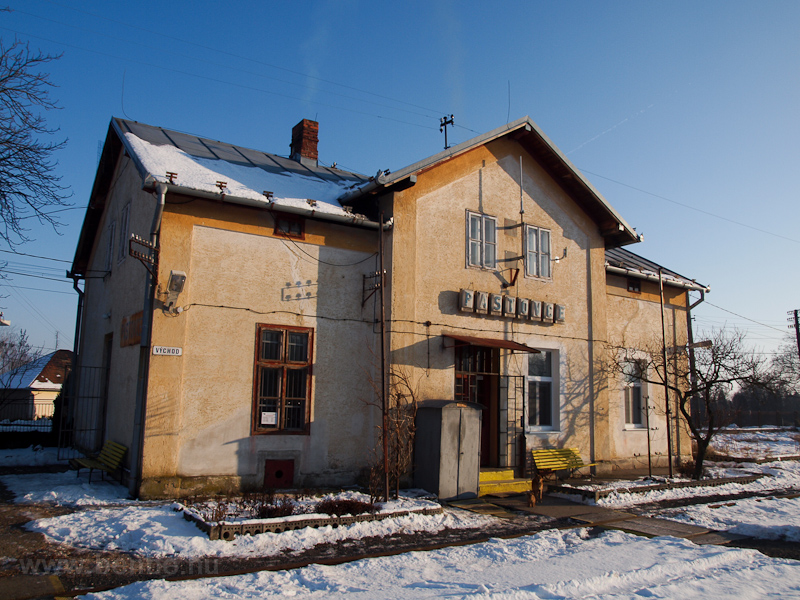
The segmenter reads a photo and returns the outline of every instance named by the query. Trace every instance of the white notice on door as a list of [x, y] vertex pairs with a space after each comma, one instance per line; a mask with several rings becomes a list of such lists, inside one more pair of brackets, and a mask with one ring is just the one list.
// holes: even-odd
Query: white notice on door
[[261, 425], [277, 425], [277, 412], [261, 412]]

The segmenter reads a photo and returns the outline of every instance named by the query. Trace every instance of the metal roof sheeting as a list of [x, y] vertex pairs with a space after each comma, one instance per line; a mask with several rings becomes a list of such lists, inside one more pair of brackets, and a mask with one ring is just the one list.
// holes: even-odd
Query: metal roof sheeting
[[357, 185], [368, 181], [367, 176], [322, 166], [309, 167], [288, 158], [201, 137], [195, 135], [143, 124], [137, 122], [116, 118], [112, 120], [121, 134], [131, 133], [142, 140], [157, 146], [171, 145], [194, 157], [208, 159], [217, 159], [236, 164], [257, 167], [273, 172], [287, 171], [321, 179], [328, 181], [345, 182]]
[[710, 291], [709, 287], [698, 283], [694, 280], [687, 278], [656, 263], [638, 255], [622, 247], [605, 249], [606, 267], [608, 271], [633, 277], [657, 281], [659, 277], [659, 268], [661, 272], [664, 283], [699, 291]]

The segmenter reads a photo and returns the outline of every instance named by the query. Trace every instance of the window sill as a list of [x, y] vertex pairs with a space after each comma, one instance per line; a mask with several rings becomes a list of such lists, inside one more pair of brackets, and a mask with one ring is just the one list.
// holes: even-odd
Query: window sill
[[256, 431], [251, 431], [251, 436], [302, 436], [311, 434], [309, 430], [281, 430], [267, 431], [260, 430]]
[[562, 433], [560, 429], [548, 428], [529, 428], [525, 430], [526, 435], [537, 435], [558, 434]]
[[625, 431], [647, 431], [647, 430], [646, 426], [642, 425], [636, 425], [626, 424], [623, 429]]
[[552, 283], [554, 278], [550, 277], [541, 277], [525, 274], [524, 277], [526, 280], [542, 282], [543, 283]]

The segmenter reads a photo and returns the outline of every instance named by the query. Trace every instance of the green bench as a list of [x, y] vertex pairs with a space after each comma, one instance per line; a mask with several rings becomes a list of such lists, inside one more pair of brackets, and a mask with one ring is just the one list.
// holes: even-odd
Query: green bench
[[100, 452], [95, 456], [72, 459], [70, 463], [77, 471], [78, 476], [82, 468], [86, 468], [90, 469], [89, 478], [90, 483], [93, 470], [99, 470], [103, 479], [106, 472], [112, 474], [121, 467], [122, 460], [127, 451], [126, 447], [118, 443], [111, 441], [106, 441], [103, 446]]
[[533, 459], [537, 472], [544, 476], [557, 471], [568, 470], [571, 474], [575, 471], [581, 468], [595, 466], [596, 463], [587, 464], [583, 462], [578, 448], [548, 448], [546, 449], [536, 449], [532, 450]]

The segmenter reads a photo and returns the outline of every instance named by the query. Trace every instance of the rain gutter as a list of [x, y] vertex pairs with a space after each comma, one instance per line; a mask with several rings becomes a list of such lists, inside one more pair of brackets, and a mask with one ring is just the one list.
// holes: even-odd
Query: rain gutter
[[[379, 230], [379, 223], [358, 215], [343, 215], [314, 210], [314, 207], [304, 208], [284, 205], [277, 201], [244, 197], [227, 194], [222, 192], [218, 193], [199, 190], [175, 184], [161, 182], [149, 173], [144, 180], [143, 189], [151, 189], [155, 186], [163, 185], [169, 193], [178, 194], [212, 200], [270, 210], [288, 214], [292, 214], [375, 230]], [[391, 229], [391, 223], [384, 224], [384, 229]]]
[[[655, 282], [659, 282], [659, 278], [657, 274], [645, 274], [640, 271], [613, 266], [607, 263], [605, 267], [607, 272], [627, 276], [634, 277]], [[710, 287], [695, 283], [696, 282], [678, 280], [671, 277], [667, 278], [665, 277], [663, 282], [675, 287], [703, 292], [710, 292]]]

